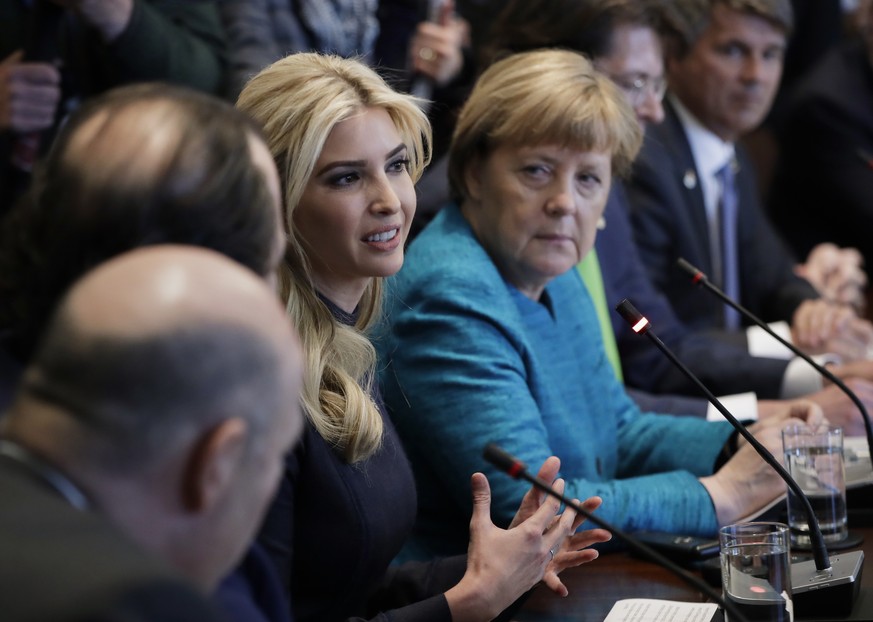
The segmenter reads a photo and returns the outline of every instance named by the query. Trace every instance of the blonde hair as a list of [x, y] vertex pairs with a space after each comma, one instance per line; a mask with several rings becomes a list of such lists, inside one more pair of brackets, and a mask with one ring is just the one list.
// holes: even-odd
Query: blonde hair
[[374, 277], [362, 296], [356, 325], [351, 327], [336, 321], [328, 308], [318, 296], [314, 285], [305, 243], [295, 225], [294, 214], [326, 141], [335, 125], [369, 108], [380, 108], [388, 113], [408, 150], [410, 177], [417, 182], [430, 158], [430, 125], [413, 97], [395, 92], [371, 69], [359, 61], [312, 53], [289, 55], [267, 67], [248, 82], [239, 96], [237, 107], [249, 113], [263, 128], [271, 153], [277, 164], [283, 187], [283, 212], [288, 242], [286, 257], [279, 271], [280, 291], [302, 340], [306, 363], [302, 401], [306, 415], [323, 438], [342, 452], [348, 462], [364, 460], [379, 448], [382, 435], [382, 418], [370, 395], [376, 360], [375, 351], [365, 332], [379, 314], [381, 307], [382, 279]]
[[634, 113], [625, 98], [611, 81], [596, 71], [585, 57], [575, 52], [551, 49], [515, 54], [493, 64], [481, 75], [459, 116], [449, 154], [448, 174], [453, 193], [458, 200], [469, 197], [464, 172], [475, 158], [484, 158], [496, 147], [503, 144], [522, 145], [555, 144], [582, 150], [609, 151], [612, 155], [612, 167], [619, 175], [627, 172], [641, 145], [642, 134]]

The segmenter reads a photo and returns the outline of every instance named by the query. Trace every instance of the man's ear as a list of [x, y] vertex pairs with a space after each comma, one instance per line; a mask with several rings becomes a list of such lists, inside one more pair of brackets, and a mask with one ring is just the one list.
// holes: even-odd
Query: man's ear
[[226, 493], [244, 459], [248, 434], [248, 424], [242, 418], [236, 417], [222, 422], [201, 436], [195, 445], [189, 457], [184, 474], [182, 491], [183, 497], [182, 502], [185, 509], [191, 512], [199, 513], [215, 506]]

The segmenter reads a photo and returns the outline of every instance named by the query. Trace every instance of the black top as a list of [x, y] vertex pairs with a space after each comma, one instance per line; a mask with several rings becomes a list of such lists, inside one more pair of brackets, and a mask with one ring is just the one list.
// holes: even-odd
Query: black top
[[[447, 602], [442, 593], [461, 579], [466, 566], [465, 557], [457, 557], [426, 564], [408, 564], [388, 568], [412, 529], [416, 511], [416, 495], [411, 468], [390, 419], [385, 414], [381, 397], [374, 384], [372, 397], [383, 416], [384, 432], [381, 447], [373, 456], [351, 465], [307, 423], [301, 442], [287, 458], [283, 480], [260, 533], [259, 541], [273, 558], [292, 597], [293, 616], [298, 622], [340, 620], [349, 618], [374, 616], [381, 620], [451, 620]], [[346, 313], [324, 299], [338, 321], [351, 326], [357, 317]]]

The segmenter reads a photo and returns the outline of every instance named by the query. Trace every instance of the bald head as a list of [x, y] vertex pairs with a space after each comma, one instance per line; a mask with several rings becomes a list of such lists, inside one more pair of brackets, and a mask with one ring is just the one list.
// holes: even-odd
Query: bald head
[[[123, 89], [107, 97], [103, 106], [97, 106], [84, 115], [59, 148], [56, 157], [61, 167], [69, 170], [81, 180], [81, 192], [98, 194], [121, 190], [131, 195], [147, 196], [156, 190], [164, 200], [177, 199], [180, 210], [185, 207], [184, 197], [196, 196], [202, 189], [228, 182], [226, 175], [241, 177], [244, 170], [256, 182], [245, 189], [251, 193], [249, 200], [264, 206], [269, 215], [271, 205], [278, 205], [278, 179], [273, 173], [272, 157], [264, 163], [261, 152], [267, 152], [256, 126], [243, 115], [226, 104], [200, 94], [152, 85]], [[252, 268], [259, 272], [273, 266], [252, 264]], [[225, 153], [212, 153], [217, 147]], [[233, 191], [229, 183], [225, 190]]]
[[124, 254], [96, 268], [75, 285], [61, 303], [27, 371], [3, 430], [4, 435], [51, 463], [78, 485], [94, 507], [134, 540], [209, 591], [236, 562], [252, 538], [278, 482], [284, 457], [301, 433], [302, 421], [298, 400], [301, 376], [299, 343], [271, 288], [251, 271], [214, 252], [193, 247], [154, 246]]
[[31, 198], [45, 213], [44, 218], [58, 217], [67, 223], [75, 236], [69, 252], [82, 249], [74, 243], [98, 242], [98, 235], [114, 231], [117, 247], [89, 255], [95, 264], [137, 246], [161, 243], [194, 244], [217, 250], [264, 276], [274, 271], [280, 258], [276, 251], [280, 228], [278, 176], [257, 124], [224, 101], [196, 92], [161, 84], [144, 84], [115, 89], [87, 104], [75, 114], [53, 148], [37, 181]]
[[[245, 417], [253, 431], [263, 430], [277, 414], [293, 409], [300, 372], [298, 347], [289, 322], [270, 288], [250, 271], [213, 252], [191, 247], [153, 247], [125, 254], [98, 267], [76, 284], [61, 304], [25, 377], [8, 425], [19, 436], [29, 436], [28, 411], [36, 404], [48, 409], [59, 427], [69, 431], [63, 438], [43, 434], [39, 442], [44, 453], [59, 456], [62, 462], [95, 463], [89, 466], [130, 473], [171, 458], [203, 430], [231, 417]], [[57, 446], [45, 447], [55, 439]]]
[[229, 328], [248, 331], [270, 343], [278, 330], [290, 339], [291, 330], [274, 294], [248, 270], [216, 253], [192, 247], [164, 246], [145, 249], [125, 254], [96, 268], [77, 283], [61, 305], [60, 315], [82, 335], [95, 339], [145, 340], [166, 334], [189, 330], [205, 324], [225, 325]]
[[[97, 186], [141, 186], [156, 178], [167, 169], [178, 152], [179, 143], [183, 136], [184, 111], [171, 99], [133, 101], [124, 106], [99, 109], [85, 119], [71, 135], [59, 155], [64, 165], [75, 169], [77, 173], [86, 175], [88, 183]], [[202, 169], [196, 177], [186, 180], [190, 187], [195, 187], [203, 178]], [[203, 149], [202, 142], [196, 146], [196, 152]], [[94, 162], [100, 162], [102, 166], [94, 166]], [[135, 161], [138, 166], [128, 166]]]
[[101, 262], [137, 247], [158, 244], [191, 244], [218, 251], [265, 277], [273, 276], [284, 251], [284, 237], [280, 219], [278, 174], [257, 127], [246, 115], [221, 100], [180, 88], [155, 83], [115, 89], [83, 105], [71, 118], [38, 171], [26, 199], [9, 215], [0, 250], [0, 328], [12, 332], [16, 354], [27, 361], [60, 297], [76, 279]]

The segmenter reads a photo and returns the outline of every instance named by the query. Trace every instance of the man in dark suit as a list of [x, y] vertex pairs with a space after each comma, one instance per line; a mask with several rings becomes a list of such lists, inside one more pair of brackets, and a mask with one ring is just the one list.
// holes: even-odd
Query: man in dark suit
[[822, 241], [831, 241], [840, 245], [857, 247], [862, 253], [867, 266], [873, 266], [873, 240], [869, 234], [873, 229], [873, 2], [866, 0], [861, 9], [861, 38], [843, 43], [826, 55], [798, 85], [785, 110], [785, 124], [779, 129], [780, 157], [773, 183], [770, 206], [774, 222], [797, 253], [805, 253]]
[[[767, 416], [777, 402], [757, 400], [802, 396], [819, 403], [831, 421], [857, 434], [863, 434], [863, 422], [850, 400], [835, 386], [822, 387], [821, 377], [802, 361], [750, 355], [746, 346], [723, 330], [693, 330], [682, 323], [670, 307], [668, 300], [652, 285], [634, 242], [628, 217], [628, 202], [622, 183], [615, 182], [604, 215], [605, 226], [598, 232], [595, 247], [602, 270], [603, 289], [610, 306], [625, 297], [630, 297], [653, 323], [662, 339], [715, 391], [730, 394], [754, 391], [754, 395], [722, 397], [733, 411], [743, 416]], [[660, 42], [652, 24], [640, 20], [640, 8], [635, 6], [636, 12], [615, 13], [631, 21], [620, 21], [612, 26], [610, 44], [601, 48], [581, 50], [592, 54], [596, 65], [614, 80], [627, 96], [642, 126], [649, 131], [663, 121], [665, 114], [660, 101], [663, 66]], [[697, 395], [696, 387], [645, 339], [641, 338], [614, 312], [611, 318], [625, 382], [630, 394], [644, 408], [656, 411], [703, 415], [708, 406], [705, 400], [675, 394]], [[847, 378], [853, 390], [868, 404], [873, 403], [873, 385], [863, 379], [850, 377], [856, 372], [850, 368], [835, 367], [834, 372]], [[604, 4], [604, 13], [617, 10], [618, 3]], [[709, 407], [708, 416], [720, 419], [721, 415]], [[686, 290], [692, 290], [690, 283], [682, 282]]]
[[[659, 333], [701, 376], [718, 393], [739, 393], [753, 391], [760, 397], [770, 399], [780, 397], [780, 386], [787, 362], [750, 356], [743, 348], [688, 329], [675, 316], [663, 296], [652, 286], [635, 246], [629, 222], [626, 191], [620, 180], [615, 180], [604, 215], [604, 225], [597, 235], [595, 248], [601, 269], [605, 299], [610, 307], [625, 297], [630, 297], [657, 327]], [[663, 121], [664, 67], [657, 6], [631, 1], [624, 3], [612, 2], [592, 3], [584, 19], [572, 20], [590, 24], [589, 29], [599, 28], [600, 44], [594, 36], [585, 37], [585, 28], [577, 27], [573, 32], [575, 48], [591, 56], [597, 68], [612, 79], [626, 97], [644, 132]], [[615, 335], [625, 382], [637, 402], [656, 412], [702, 413], [708, 409], [705, 400], [663, 396], [667, 393], [698, 395], [695, 386], [646, 340], [641, 340], [616, 313], [610, 313], [611, 327]], [[746, 415], [755, 411], [754, 397], [733, 404]], [[555, 31], [565, 27], [556, 8], [551, 29]], [[548, 37], [534, 29], [531, 37], [542, 41]], [[662, 395], [656, 401], [635, 389]], [[597, 286], [585, 279], [590, 290]]]
[[[636, 162], [628, 189], [638, 248], [655, 285], [666, 295], [680, 319], [691, 328], [704, 329], [740, 327], [742, 320], [713, 297], [702, 295], [689, 286], [687, 276], [674, 266], [677, 258], [684, 256], [764, 320], [790, 322], [790, 334], [795, 343], [814, 352], [840, 346], [844, 354], [865, 350], [871, 335], [870, 325], [856, 317], [850, 309], [822, 300], [810, 283], [794, 274], [794, 260], [762, 211], [750, 162], [736, 141], [761, 121], [772, 103], [781, 73], [782, 59], [793, 19], [789, 0], [678, 0], [665, 6], [672, 37], [668, 38], [666, 67], [671, 93], [665, 106], [665, 122], [649, 129], [643, 150]], [[851, 347], [843, 344], [850, 337]]]
[[[780, 403], [773, 399], [801, 396], [819, 404], [831, 423], [842, 426], [849, 434], [864, 435], [864, 426], [856, 407], [838, 387], [832, 385], [822, 388], [821, 377], [802, 361], [798, 361], [801, 375], [788, 395], [783, 394], [785, 378], [792, 360], [753, 356], [736, 344], [722, 331], [697, 331], [688, 329], [675, 315], [669, 303], [651, 283], [634, 243], [623, 187], [619, 184], [613, 188], [604, 213], [605, 226], [597, 235], [595, 246], [601, 264], [605, 299], [613, 305], [627, 296], [646, 315], [662, 340], [713, 390], [724, 395], [720, 398], [732, 412], [743, 418], [765, 417], [778, 410]], [[704, 416], [719, 421], [722, 416], [703, 398], [698, 397], [690, 381], [646, 339], [635, 333], [618, 314], [611, 314], [612, 326], [621, 360], [621, 367], [628, 392], [641, 408], [657, 412]], [[847, 384], [869, 408], [873, 407], [873, 383], [854, 376], [852, 369], [834, 365], [832, 371], [846, 377]]]
[[16, 399], [3, 425], [0, 446], [0, 543], [0, 597], [4, 620], [49, 622], [57, 620], [215, 620], [203, 597], [244, 553], [278, 481], [282, 456], [298, 438], [303, 422], [297, 406], [301, 368], [298, 341], [271, 289], [252, 272], [212, 251], [178, 246], [145, 248], [113, 259], [92, 271], [74, 286], [60, 307], [23, 379]]

